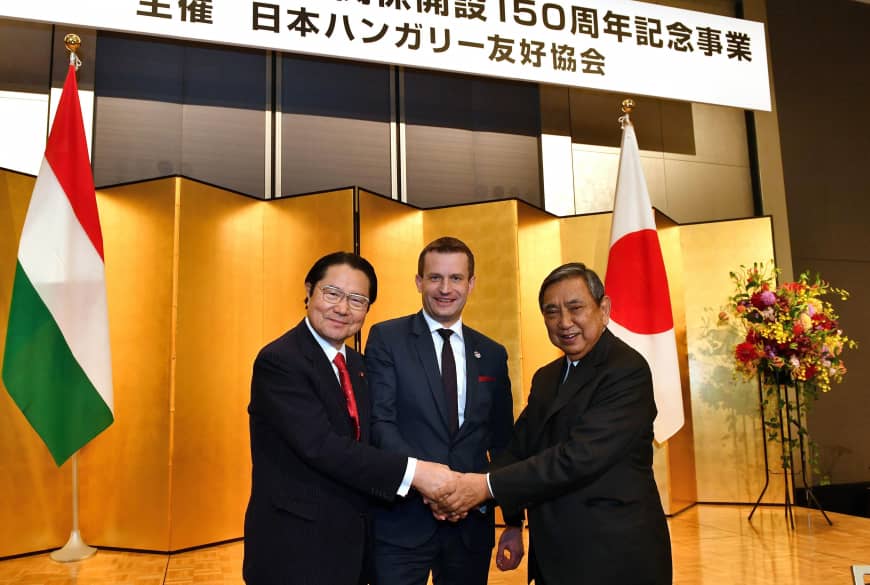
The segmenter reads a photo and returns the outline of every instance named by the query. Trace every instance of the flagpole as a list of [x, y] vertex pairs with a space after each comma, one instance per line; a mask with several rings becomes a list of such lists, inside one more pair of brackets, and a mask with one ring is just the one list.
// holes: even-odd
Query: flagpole
[[83, 560], [92, 556], [96, 553], [97, 549], [86, 544], [80, 536], [79, 525], [78, 471], [77, 452], [71, 456], [72, 468], [72, 529], [68, 540], [63, 547], [54, 551], [50, 555], [51, 559], [60, 562], [69, 562]]
[[[72, 526], [69, 538], [63, 547], [50, 553], [50, 558], [59, 562], [70, 562], [84, 560], [94, 555], [97, 549], [88, 545], [83, 541], [79, 529], [79, 499], [78, 489], [79, 485], [77, 452], [71, 456], [72, 468]], [[75, 34], [66, 34], [63, 41], [70, 54], [70, 64], [78, 67], [80, 63], [76, 53], [81, 44], [81, 38]]]

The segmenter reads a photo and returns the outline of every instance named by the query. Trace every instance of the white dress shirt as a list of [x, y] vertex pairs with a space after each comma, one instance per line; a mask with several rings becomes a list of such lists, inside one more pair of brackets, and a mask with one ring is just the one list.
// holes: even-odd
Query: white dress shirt
[[444, 340], [438, 332], [439, 329], [450, 329], [454, 333], [449, 337], [456, 367], [457, 381], [457, 401], [458, 427], [461, 427], [464, 421], [464, 413], [466, 402], [466, 361], [462, 322], [461, 318], [448, 328], [431, 318], [423, 309], [423, 316], [429, 329], [435, 348], [436, 357], [440, 372], [441, 366], [441, 357]]
[[[343, 344], [340, 350], [335, 348], [312, 327], [306, 316], [305, 323], [311, 333], [325, 354], [331, 365], [337, 380], [341, 383], [337, 366], [333, 362], [337, 354], [341, 353], [346, 362], [345, 347]], [[397, 491], [397, 495], [404, 497], [408, 494], [415, 474], [417, 459], [409, 457], [403, 479]]]

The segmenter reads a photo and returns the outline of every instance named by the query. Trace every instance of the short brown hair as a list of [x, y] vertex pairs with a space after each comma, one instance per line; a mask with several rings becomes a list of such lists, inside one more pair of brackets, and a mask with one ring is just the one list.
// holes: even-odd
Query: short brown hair
[[467, 256], [468, 262], [469, 278], [474, 277], [474, 255], [468, 246], [462, 241], [454, 237], [446, 236], [437, 239], [431, 242], [423, 248], [418, 259], [418, 275], [423, 277], [425, 255], [431, 252], [440, 253], [463, 253]]

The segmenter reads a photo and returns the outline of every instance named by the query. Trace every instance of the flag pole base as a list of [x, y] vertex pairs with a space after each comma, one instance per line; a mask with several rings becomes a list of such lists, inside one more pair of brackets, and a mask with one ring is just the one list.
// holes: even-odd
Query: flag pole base
[[86, 559], [94, 555], [97, 551], [97, 549], [86, 544], [82, 539], [78, 530], [72, 530], [69, 539], [63, 547], [50, 553], [50, 558], [55, 561], [60, 562], [72, 562]]

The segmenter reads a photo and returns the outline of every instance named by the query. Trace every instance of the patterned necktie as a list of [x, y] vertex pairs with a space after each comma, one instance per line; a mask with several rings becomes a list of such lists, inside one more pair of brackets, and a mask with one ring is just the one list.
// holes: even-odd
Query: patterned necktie
[[441, 356], [441, 371], [443, 391], [444, 391], [448, 409], [448, 423], [449, 431], [451, 436], [455, 434], [458, 428], [458, 395], [456, 365], [450, 341], [450, 337], [454, 331], [442, 328], [437, 331], [444, 340]]
[[346, 399], [348, 413], [354, 425], [356, 440], [360, 440], [360, 423], [358, 411], [349, 371], [346, 365], [344, 357], [341, 353], [337, 353], [333, 361], [338, 370], [342, 389]]

